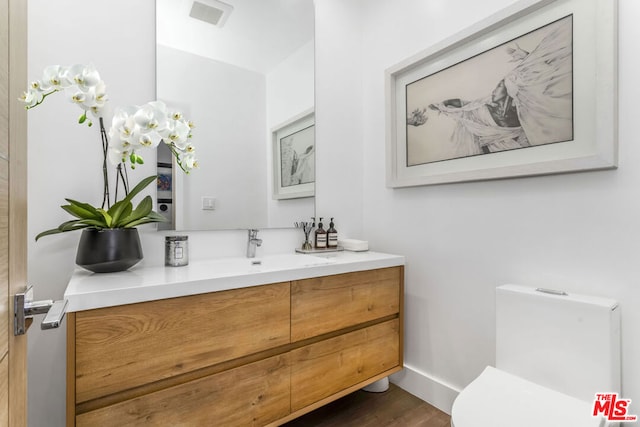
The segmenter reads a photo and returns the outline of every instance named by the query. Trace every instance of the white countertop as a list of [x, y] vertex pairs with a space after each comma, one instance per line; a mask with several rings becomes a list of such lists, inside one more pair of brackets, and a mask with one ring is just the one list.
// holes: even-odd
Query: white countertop
[[[404, 265], [405, 260], [402, 256], [371, 252], [354, 252], [344, 251], [317, 255], [295, 254], [283, 254], [269, 255], [252, 259], [236, 257], [232, 258], [220, 258], [203, 261], [194, 261], [184, 267], [154, 267], [134, 268], [123, 272], [96, 274], [79, 268], [73, 273], [63, 297], [68, 300], [67, 312], [73, 312], [176, 297], [296, 280], [314, 277]], [[252, 265], [256, 261], [261, 261], [260, 265]]]

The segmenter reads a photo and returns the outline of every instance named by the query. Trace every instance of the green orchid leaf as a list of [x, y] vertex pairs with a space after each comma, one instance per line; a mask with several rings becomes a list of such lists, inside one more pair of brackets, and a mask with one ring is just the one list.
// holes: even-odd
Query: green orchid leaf
[[153, 204], [151, 196], [146, 196], [138, 205], [135, 209], [135, 212], [139, 219], [140, 218], [149, 214], [152, 210], [152, 204]]
[[168, 220], [163, 216], [152, 211], [145, 217], [131, 223], [125, 226], [125, 228], [132, 228], [141, 225], [149, 223], [167, 222]]
[[144, 179], [137, 184], [129, 193], [123, 200], [124, 201], [130, 201], [139, 193], [150, 184], [157, 181], [157, 175], [153, 175]]
[[128, 227], [128, 223], [129, 224], [142, 218], [147, 216], [152, 210], [152, 199], [150, 196], [146, 196], [138, 205], [127, 217], [122, 219], [120, 226], [123, 227]]
[[44, 231], [35, 236], [35, 241], [37, 241], [42, 237], [50, 235], [62, 233], [64, 231], [57, 229], [59, 228], [54, 228], [56, 229], [52, 229]]
[[132, 203], [128, 201], [123, 200], [115, 203], [107, 212], [112, 218], [112, 225], [114, 229], [120, 227], [119, 223], [121, 219], [126, 217], [131, 214], [133, 208]]
[[81, 219], [92, 218], [100, 218], [101, 216], [97, 209], [91, 205], [87, 203], [79, 202], [75, 200], [71, 199], [65, 199], [70, 205], [61, 206], [63, 209], [73, 215]]
[[62, 224], [57, 228], [44, 231], [38, 234], [35, 238], [36, 241], [45, 236], [50, 235], [57, 234], [69, 231], [72, 231], [89, 227], [89, 225], [82, 224], [82, 221], [78, 220], [72, 220], [66, 222]]
[[80, 222], [90, 227], [97, 228], [97, 229], [114, 228], [114, 227], [109, 226], [106, 224], [104, 219], [102, 220], [87, 219], [85, 220], [81, 220]]
[[132, 213], [133, 209], [133, 205], [131, 202], [127, 203], [124, 210], [121, 214], [119, 219], [117, 223], [116, 224], [114, 219], [114, 225], [117, 229], [117, 227], [121, 227], [121, 223], [122, 219], [127, 217]]
[[58, 226], [58, 230], [62, 232], [70, 231], [71, 230], [78, 226], [83, 225], [84, 225], [83, 220], [71, 220], [63, 223]]
[[105, 229], [106, 228], [112, 228], [112, 222], [113, 224], [112, 218], [108, 213], [108, 212], [103, 209], [98, 209], [98, 211], [102, 216], [104, 218], [104, 222], [106, 225]]

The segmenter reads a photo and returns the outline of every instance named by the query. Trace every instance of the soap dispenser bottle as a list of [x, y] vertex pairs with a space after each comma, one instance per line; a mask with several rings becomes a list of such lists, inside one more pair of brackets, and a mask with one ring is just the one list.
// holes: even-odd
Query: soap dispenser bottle
[[320, 217], [317, 230], [315, 232], [315, 248], [318, 249], [326, 249], [327, 247], [327, 231], [323, 229], [322, 219], [324, 218]]
[[338, 233], [334, 226], [334, 221], [333, 223], [334, 218], [332, 216], [327, 233], [327, 247], [335, 249], [338, 245]]

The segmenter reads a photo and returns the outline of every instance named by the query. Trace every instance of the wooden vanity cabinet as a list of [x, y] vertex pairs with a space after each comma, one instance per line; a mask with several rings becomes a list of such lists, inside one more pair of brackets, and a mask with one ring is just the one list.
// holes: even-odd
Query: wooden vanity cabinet
[[253, 287], [69, 313], [67, 321], [67, 426], [209, 425], [250, 426], [279, 425], [401, 369], [402, 365], [402, 317], [403, 267], [392, 267]]

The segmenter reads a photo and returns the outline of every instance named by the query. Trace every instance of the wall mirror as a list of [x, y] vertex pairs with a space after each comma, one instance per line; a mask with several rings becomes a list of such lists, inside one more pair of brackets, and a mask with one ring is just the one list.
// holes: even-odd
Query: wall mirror
[[314, 42], [314, 0], [156, 0], [156, 97], [195, 123], [193, 141], [200, 167], [186, 176], [171, 163], [171, 156], [160, 143], [158, 154], [158, 210], [170, 220], [158, 229], [203, 230], [292, 227], [295, 221], [307, 220], [314, 215], [315, 203]]

